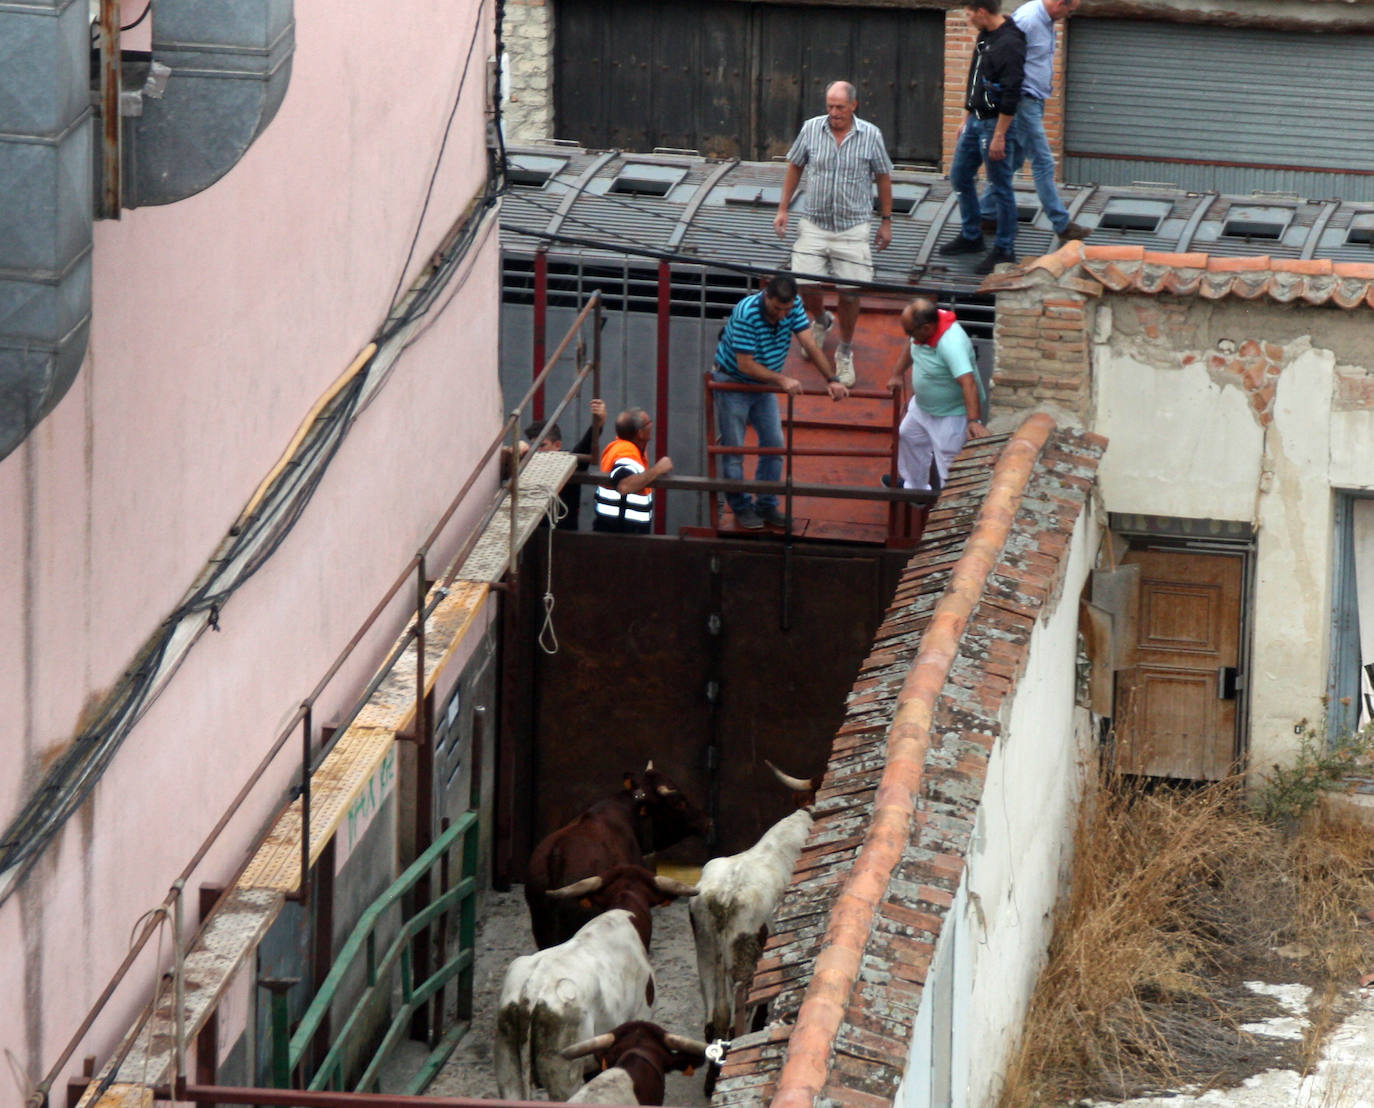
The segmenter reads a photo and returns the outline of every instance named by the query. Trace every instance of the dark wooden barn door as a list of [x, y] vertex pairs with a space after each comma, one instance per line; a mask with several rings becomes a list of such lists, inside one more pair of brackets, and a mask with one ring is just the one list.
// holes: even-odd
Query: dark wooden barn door
[[1228, 774], [1234, 766], [1236, 731], [1236, 668], [1239, 660], [1242, 557], [1229, 555], [1158, 551], [1132, 551], [1123, 561], [1141, 565], [1141, 574], [1134, 630], [1130, 632], [1132, 664], [1117, 675], [1117, 764], [1124, 772], [1193, 780], [1216, 780]]
[[697, 150], [709, 156], [765, 159], [785, 153], [803, 119], [824, 112], [824, 87], [834, 79], [851, 79], [859, 89], [860, 115], [881, 127], [891, 154], [897, 161], [937, 163], [940, 157], [943, 68], [944, 18], [940, 11], [742, 3], [737, 0], [694, 0], [671, 4], [624, 0], [557, 0], [555, 52], [555, 133], [593, 147], [640, 151], [661, 147]]

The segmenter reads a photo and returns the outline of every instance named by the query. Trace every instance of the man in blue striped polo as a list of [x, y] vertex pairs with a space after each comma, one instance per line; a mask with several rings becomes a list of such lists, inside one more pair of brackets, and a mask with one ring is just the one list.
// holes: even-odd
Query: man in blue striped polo
[[[774, 226], [780, 238], [787, 233], [790, 204], [805, 169], [807, 176], [805, 207], [790, 263], [795, 274], [832, 276], [839, 281], [872, 282], [873, 266], [869, 242], [875, 184], [878, 193], [879, 225], [874, 244], [880, 252], [890, 244], [892, 235], [892, 164], [879, 128], [855, 115], [858, 104], [856, 88], [847, 81], [834, 81], [826, 89], [826, 114], [806, 120], [787, 155], [787, 167]], [[835, 356], [836, 375], [849, 388], [857, 382], [851, 345], [860, 309], [860, 290], [842, 285], [839, 289], [837, 311], [840, 337]], [[819, 285], [803, 284], [801, 295], [818, 345], [823, 345], [830, 322]]]
[[[830, 362], [814, 338], [806, 312], [798, 298], [796, 282], [789, 276], [776, 274], [761, 292], [747, 296], [735, 306], [722, 332], [716, 352], [713, 378], [716, 382], [772, 386], [773, 392], [718, 391], [714, 397], [721, 444], [728, 446], [743, 446], [747, 426], [754, 427], [760, 448], [784, 446], [776, 390], [799, 396], [803, 390], [800, 380], [782, 373], [793, 335], [797, 336], [806, 357], [827, 382], [827, 391], [834, 402], [848, 397], [848, 388], [834, 375]], [[738, 527], [747, 530], [784, 526], [785, 518], [773, 494], [727, 493], [727, 498]], [[779, 481], [783, 471], [782, 455], [760, 455], [754, 478], [759, 481]], [[727, 480], [743, 480], [742, 455], [723, 455], [722, 473]]]

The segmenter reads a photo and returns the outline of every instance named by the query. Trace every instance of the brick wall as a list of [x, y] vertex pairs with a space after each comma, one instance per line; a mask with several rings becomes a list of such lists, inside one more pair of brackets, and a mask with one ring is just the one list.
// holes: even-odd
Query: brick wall
[[553, 137], [552, 76], [553, 41], [553, 15], [551, 5], [547, 0], [505, 0], [503, 34], [505, 48], [506, 81], [507, 95], [502, 107], [506, 142], [510, 144], [536, 143]]
[[991, 401], [994, 416], [1012, 410], [1032, 409], [1052, 405], [1088, 418], [1091, 397], [1089, 343], [1096, 296], [1071, 287], [1054, 287], [1047, 282], [1042, 286], [998, 294], [994, 333], [996, 365]]
[[[959, 130], [965, 115], [963, 107], [970, 59], [976, 34], [968, 24], [962, 6], [956, 6], [946, 12], [944, 60], [944, 103], [941, 170], [948, 173]], [[1055, 24], [1059, 44], [1055, 54], [1054, 96], [1045, 104], [1044, 120], [1046, 133], [1056, 160], [1057, 170], [1063, 159], [1064, 81], [1067, 45], [1066, 20]], [[1018, 5], [1013, 2], [1006, 2], [1003, 11], [1013, 11]], [[1028, 167], [1023, 179], [1029, 181], [1031, 177]]]

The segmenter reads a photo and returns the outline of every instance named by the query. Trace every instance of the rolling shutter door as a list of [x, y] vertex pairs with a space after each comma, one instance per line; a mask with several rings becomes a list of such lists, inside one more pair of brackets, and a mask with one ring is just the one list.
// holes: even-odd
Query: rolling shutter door
[[1293, 193], [1312, 198], [1374, 199], [1374, 114], [1367, 109], [1374, 95], [1374, 36], [1349, 32], [1321, 34], [1080, 18], [1070, 23], [1067, 65], [1064, 176], [1068, 181], [1123, 185], [1139, 181], [1170, 183], [1187, 190], [1247, 193], [1256, 190]]

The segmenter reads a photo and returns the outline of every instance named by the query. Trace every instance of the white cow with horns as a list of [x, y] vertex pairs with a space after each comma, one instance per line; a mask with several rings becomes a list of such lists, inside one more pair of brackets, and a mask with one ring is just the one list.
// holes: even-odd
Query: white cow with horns
[[[559, 1052], [576, 1043], [609, 1031], [628, 1021], [648, 1019], [654, 999], [654, 978], [645, 947], [651, 904], [669, 902], [674, 896], [695, 895], [695, 887], [650, 873], [642, 867], [620, 867], [613, 885], [622, 889], [617, 905], [588, 921], [569, 941], [514, 960], [507, 971], [498, 1006], [494, 1065], [501, 1100], [529, 1100], [533, 1086], [545, 1087], [552, 1100], [568, 1100], [583, 1082], [585, 1061], [565, 1059]], [[598, 876], [546, 894], [551, 897], [584, 897], [602, 891], [603, 879]], [[652, 886], [652, 901], [640, 885]]]
[[[813, 822], [809, 812], [804, 807], [775, 823], [753, 847], [741, 853], [708, 861], [698, 883], [699, 893], [689, 906], [706, 1021], [705, 1039], [728, 1038], [740, 1030], [734, 1026], [768, 932], [768, 924], [786, 886]], [[793, 791], [800, 804], [811, 804], [824, 774], [805, 780], [791, 777], [767, 763], [780, 782]]]

